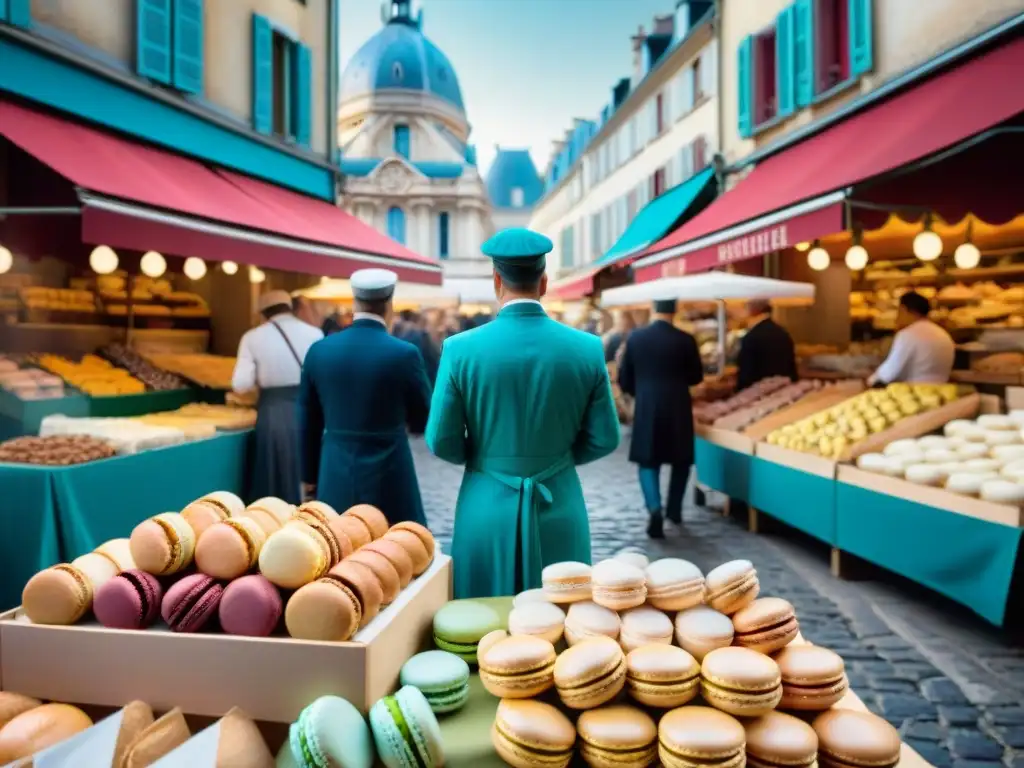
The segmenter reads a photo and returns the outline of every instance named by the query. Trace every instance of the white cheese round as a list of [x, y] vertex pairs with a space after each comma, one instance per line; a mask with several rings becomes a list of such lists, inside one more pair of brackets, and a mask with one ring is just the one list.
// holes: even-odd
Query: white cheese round
[[887, 456], [892, 456], [908, 454], [920, 454], [922, 450], [917, 441], [913, 439], [900, 439], [886, 445], [882, 453]]
[[946, 481], [945, 488], [952, 492], [970, 496], [977, 496], [980, 492], [982, 484], [988, 480], [995, 479], [997, 476], [993, 473], [986, 473], [959, 472], [950, 475]]
[[983, 483], [980, 490], [980, 498], [984, 500], [1002, 504], [1007, 504], [1015, 506], [1024, 506], [1024, 484], [1001, 479], [993, 479]]
[[954, 450], [963, 460], [983, 458], [990, 455], [990, 447], [986, 444], [966, 442]]
[[935, 449], [945, 449], [951, 447], [951, 438], [934, 435], [928, 435], [918, 439], [916, 442], [920, 449], [924, 451]]
[[963, 462], [964, 471], [969, 472], [997, 473], [1003, 464], [995, 459], [987, 458], [975, 458]]
[[990, 430], [1015, 430], [1019, 429], [1015, 422], [1009, 416], [998, 414], [984, 414], [977, 418], [976, 423], [981, 427]]
[[932, 449], [925, 452], [925, 462], [933, 464], [939, 464], [956, 462], [962, 458], [957, 452], [946, 449]]
[[943, 432], [947, 437], [958, 436], [966, 429], [972, 429], [977, 426], [972, 421], [964, 419], [956, 419], [947, 423], [944, 427]]
[[914, 464], [907, 467], [905, 471], [905, 477], [908, 481], [923, 485], [934, 486], [942, 486], [947, 477], [947, 473], [941, 467], [945, 465], [925, 464]]
[[984, 432], [985, 439], [985, 443], [990, 446], [1001, 446], [1018, 444], [1022, 443], [1021, 433], [1017, 431], [994, 430], [988, 429]]

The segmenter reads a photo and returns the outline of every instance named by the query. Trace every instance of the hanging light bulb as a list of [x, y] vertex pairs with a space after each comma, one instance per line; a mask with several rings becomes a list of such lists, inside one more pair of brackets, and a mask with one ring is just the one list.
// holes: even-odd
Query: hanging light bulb
[[153, 251], [148, 251], [142, 257], [140, 261], [140, 269], [145, 276], [152, 278], [158, 278], [166, 272], [166, 260], [159, 252]]
[[207, 267], [204, 261], [197, 257], [188, 257], [185, 261], [183, 267], [183, 272], [185, 276], [194, 281], [199, 280], [206, 275]]
[[924, 229], [915, 236], [912, 247], [914, 255], [921, 261], [933, 261], [941, 255], [943, 248], [943, 244], [940, 236], [932, 230], [932, 218], [930, 213], [925, 218]]
[[963, 269], [973, 269], [979, 265], [981, 258], [981, 252], [973, 242], [973, 220], [969, 217], [967, 225], [965, 242], [958, 246], [954, 253], [954, 262], [957, 267]]
[[9, 249], [1, 245], [0, 246], [0, 275], [9, 272], [13, 266], [13, 254]]
[[824, 271], [830, 266], [831, 258], [827, 251], [821, 247], [819, 242], [815, 241], [807, 257], [808, 266], [813, 270], [818, 271]]
[[857, 271], [864, 269], [868, 263], [869, 255], [865, 248], [859, 244], [853, 244], [847, 251], [845, 255], [845, 261], [846, 265], [850, 270]]
[[265, 281], [266, 277], [265, 273], [257, 267], [250, 267], [249, 272], [249, 281], [254, 284], [259, 284]]
[[795, 245], [795, 249], [800, 252], [805, 252], [811, 249], [811, 242], [800, 242]]
[[115, 251], [107, 245], [99, 245], [94, 248], [89, 257], [89, 263], [94, 272], [101, 275], [111, 274], [118, 268], [119, 260]]
[[232, 261], [226, 261], [221, 264], [221, 268], [223, 272], [227, 275], [235, 275], [238, 271], [238, 264]]

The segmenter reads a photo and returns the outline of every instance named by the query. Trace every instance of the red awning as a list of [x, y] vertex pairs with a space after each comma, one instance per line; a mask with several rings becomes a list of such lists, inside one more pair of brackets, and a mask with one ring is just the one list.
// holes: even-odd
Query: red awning
[[82, 241], [141, 251], [153, 249], [168, 255], [191, 256], [344, 279], [360, 268], [375, 265], [395, 270], [403, 280], [440, 285], [441, 266], [393, 241], [332, 204], [231, 173], [216, 171], [198, 162], [14, 104], [0, 101], [0, 134], [74, 184], [82, 202]]
[[587, 268], [565, 278], [550, 284], [545, 298], [567, 301], [575, 301], [583, 299], [593, 293], [595, 288], [595, 277], [603, 268], [610, 265], [602, 265]]
[[760, 163], [746, 178], [693, 219], [648, 249], [638, 264], [637, 281], [709, 269], [720, 264], [750, 258], [843, 230], [843, 202], [848, 187], [942, 151], [1024, 112], [1024, 88], [1007, 88], [1005, 83], [1016, 82], [1024, 68], [1024, 38], [1017, 38], [850, 118]]

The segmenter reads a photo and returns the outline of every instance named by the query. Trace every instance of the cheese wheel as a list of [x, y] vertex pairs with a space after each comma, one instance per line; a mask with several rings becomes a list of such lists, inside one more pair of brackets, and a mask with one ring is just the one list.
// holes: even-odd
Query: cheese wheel
[[1015, 445], [996, 446], [992, 448], [990, 454], [993, 458], [1001, 461], [1004, 463], [1014, 462], [1024, 459], [1024, 444], [1019, 444]]
[[946, 481], [945, 488], [950, 491], [956, 493], [969, 496], [976, 496], [980, 493], [981, 487], [985, 481], [998, 478], [994, 473], [985, 473], [957, 472], [949, 476]]
[[1024, 428], [1024, 410], [1011, 410], [1006, 416], [1019, 428]]
[[900, 439], [886, 445], [882, 453], [886, 456], [893, 456], [907, 454], [920, 454], [922, 450], [917, 441], [913, 439]]
[[986, 458], [977, 458], [963, 461], [964, 471], [969, 472], [997, 473], [1003, 464], [996, 459]]
[[941, 464], [945, 463], [956, 462], [961, 458], [956, 452], [946, 449], [932, 449], [925, 452], [925, 462], [933, 464]]
[[1015, 422], [1009, 416], [997, 414], [986, 414], [978, 417], [976, 421], [977, 425], [988, 430], [1015, 430], [1019, 429]]
[[993, 479], [983, 483], [980, 490], [980, 498], [987, 501], [1016, 506], [1024, 506], [1024, 484], [1001, 479]]
[[977, 426], [972, 421], [964, 419], [956, 419], [947, 423], [943, 429], [944, 434], [948, 437], [960, 435], [965, 429], [973, 429]]
[[990, 455], [990, 447], [986, 444], [966, 442], [955, 450], [958, 456], [965, 460], [983, 458]]
[[927, 435], [915, 441], [920, 450], [925, 451], [935, 449], [947, 449], [951, 447], [951, 438], [935, 435]]
[[957, 435], [969, 442], [986, 443], [987, 430], [973, 424], [971, 424], [958, 432]]
[[990, 446], [1001, 446], [1017, 444], [1021, 444], [1022, 441], [1020, 432], [1016, 431], [992, 430], [989, 429], [984, 432], [985, 443]]
[[857, 467], [865, 471], [874, 472], [883, 472], [884, 468], [887, 464], [887, 457], [879, 453], [866, 453], [857, 458], [856, 463]]
[[907, 467], [905, 471], [905, 477], [908, 481], [923, 485], [934, 486], [942, 486], [946, 479], [948, 474], [941, 469], [942, 465], [928, 464], [914, 464]]
[[1024, 460], [1016, 460], [1005, 465], [1001, 468], [1000, 473], [1003, 476], [1012, 479], [1019, 479], [1020, 481], [1024, 481]]
[[949, 477], [951, 475], [963, 471], [963, 465], [958, 462], [951, 462], [947, 463], [933, 465], [938, 471], [942, 472], [944, 479]]
[[946, 438], [947, 442], [947, 447], [953, 450], [957, 450], [965, 445], [971, 444], [966, 440], [959, 436], [953, 436], [955, 437]]

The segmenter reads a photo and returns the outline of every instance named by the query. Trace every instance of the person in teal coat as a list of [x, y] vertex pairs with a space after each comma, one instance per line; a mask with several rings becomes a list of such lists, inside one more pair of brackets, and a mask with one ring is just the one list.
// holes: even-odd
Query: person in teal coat
[[548, 564], [570, 560], [590, 563], [590, 531], [586, 507], [576, 467], [606, 456], [619, 446], [620, 431], [600, 338], [569, 328], [548, 317], [539, 300], [546, 290], [545, 256], [553, 247], [548, 237], [517, 227], [499, 232], [482, 246], [483, 253], [493, 259], [495, 292], [502, 307], [492, 322], [445, 340], [425, 434], [427, 447], [442, 460], [466, 466], [456, 508], [452, 549], [455, 594], [457, 598], [512, 595], [522, 590], [541, 586], [541, 570]]

